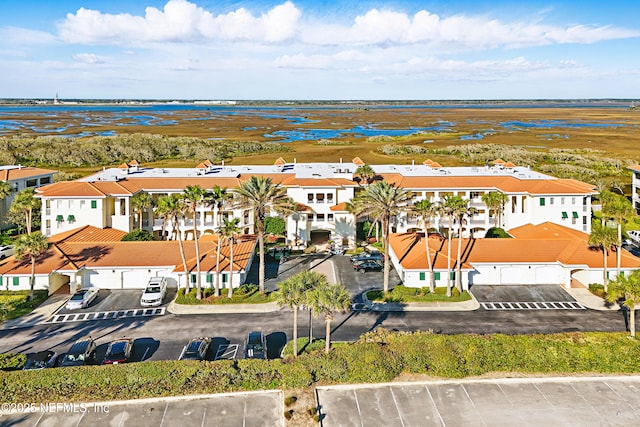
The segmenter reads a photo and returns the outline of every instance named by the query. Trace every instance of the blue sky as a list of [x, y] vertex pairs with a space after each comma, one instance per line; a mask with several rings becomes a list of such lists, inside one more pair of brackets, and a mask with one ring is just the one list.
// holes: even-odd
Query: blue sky
[[531, 1], [439, 0], [321, 1], [115, 0], [24, 0], [0, 2], [0, 98], [52, 98], [57, 92], [61, 98], [240, 99], [492, 99], [640, 98], [640, 2], [627, 0], [601, 1]]

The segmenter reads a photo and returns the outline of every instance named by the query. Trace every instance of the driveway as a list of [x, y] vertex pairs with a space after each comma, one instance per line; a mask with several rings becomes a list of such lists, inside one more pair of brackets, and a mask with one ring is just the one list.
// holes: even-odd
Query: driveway
[[[140, 304], [140, 300], [143, 290], [139, 289], [131, 290], [133, 289], [116, 290], [100, 289], [98, 297], [85, 309], [73, 310], [66, 309], [64, 305], [57, 313], [61, 315], [77, 313], [82, 313], [105, 312], [119, 310], [129, 310], [144, 309]], [[165, 307], [176, 297], [177, 288], [168, 288], [163, 303], [160, 307]]]
[[442, 381], [372, 385], [356, 385], [317, 387], [317, 393], [323, 427], [352, 426], [418, 427], [427, 425], [440, 426], [567, 426], [625, 426], [640, 425], [640, 377], [574, 378], [528, 378], [488, 380]]
[[521, 310], [544, 309], [585, 309], [559, 285], [550, 284], [548, 285], [475, 285], [471, 287], [470, 291], [480, 304], [485, 310]]

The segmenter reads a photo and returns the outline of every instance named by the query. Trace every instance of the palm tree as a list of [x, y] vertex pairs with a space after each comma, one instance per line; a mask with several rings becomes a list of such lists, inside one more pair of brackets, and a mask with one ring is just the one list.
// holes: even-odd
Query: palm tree
[[375, 221], [379, 221], [382, 227], [384, 254], [384, 291], [387, 295], [389, 288], [389, 245], [390, 223], [392, 218], [397, 216], [402, 211], [407, 209], [411, 198], [411, 193], [404, 189], [397, 187], [385, 181], [379, 181], [374, 184], [369, 186], [362, 192], [352, 200], [351, 208], [356, 215], [367, 215], [373, 217]]
[[608, 285], [607, 262], [608, 254], [611, 247], [616, 245], [617, 239], [616, 230], [601, 224], [595, 223], [595, 224], [589, 237], [588, 245], [599, 247], [603, 250], [603, 284], [605, 292], [608, 292]]
[[[298, 353], [297, 347], [298, 329], [298, 322], [297, 318], [299, 307], [307, 302], [307, 293], [309, 290], [319, 286], [325, 286], [327, 282], [325, 276], [313, 271], [304, 271], [293, 276], [278, 284], [278, 290], [275, 294], [277, 303], [281, 306], [286, 306], [291, 308], [293, 312], [293, 348], [294, 358]], [[311, 342], [311, 336], [308, 342]]]
[[502, 224], [502, 215], [504, 210], [504, 206], [508, 199], [508, 196], [504, 193], [500, 191], [491, 191], [482, 195], [481, 199], [485, 204], [489, 210], [494, 212], [494, 227], [499, 228]]
[[621, 263], [622, 231], [622, 225], [628, 221], [628, 218], [635, 215], [635, 210], [627, 198], [623, 196], [616, 195], [610, 199], [603, 209], [602, 215], [612, 219], [616, 222], [617, 226], [616, 258], [617, 274], [620, 275]]
[[458, 243], [457, 247], [456, 270], [456, 287], [461, 294], [462, 292], [462, 277], [461, 268], [462, 262], [461, 258], [462, 238], [462, 226], [466, 218], [471, 218], [475, 214], [477, 210], [473, 207], [469, 207], [469, 200], [462, 199], [462, 202], [456, 211], [456, 220], [458, 224]]
[[213, 188], [211, 192], [211, 203], [217, 215], [216, 222], [218, 233], [218, 243], [216, 249], [216, 265], [215, 288], [215, 296], [219, 296], [219, 289], [220, 291], [219, 283], [220, 275], [219, 271], [220, 261], [220, 252], [222, 241], [222, 237], [219, 231], [223, 225], [222, 218], [222, 214], [224, 207], [228, 204], [232, 197], [232, 194], [228, 192], [226, 188], [222, 188], [216, 185]]
[[34, 197], [36, 191], [31, 188], [26, 188], [17, 193], [10, 207], [10, 211], [17, 214], [24, 214], [27, 234], [31, 234], [32, 229], [33, 211], [41, 207], [41, 199]]
[[435, 278], [433, 262], [430, 255], [429, 238], [429, 230], [431, 227], [433, 218], [438, 215], [439, 208], [438, 205], [426, 199], [414, 203], [412, 209], [420, 218], [425, 234], [425, 250], [427, 258], [429, 271], [430, 271], [430, 289], [433, 293], [435, 289]]
[[459, 212], [466, 204], [464, 200], [459, 196], [452, 196], [446, 195], [443, 199], [440, 206], [443, 213], [448, 219], [448, 233], [447, 237], [448, 241], [447, 256], [447, 297], [451, 296], [452, 281], [451, 280], [451, 252], [452, 230], [452, 226]]
[[16, 242], [14, 255], [17, 260], [20, 260], [26, 257], [30, 259], [31, 266], [30, 289], [29, 300], [34, 299], [35, 275], [35, 267], [36, 259], [48, 249], [48, 242], [46, 236], [38, 232], [38, 233], [27, 234], [19, 237]]
[[179, 228], [179, 223], [180, 219], [184, 219], [185, 213], [185, 206], [183, 202], [183, 198], [181, 194], [176, 193], [166, 196], [162, 196], [158, 199], [156, 211], [161, 217], [169, 219], [172, 225], [174, 237], [178, 239], [180, 253], [186, 278], [185, 289], [185, 294], [189, 293], [189, 275], [184, 250], [181, 230]]
[[196, 293], [196, 299], [200, 300], [202, 297], [201, 274], [200, 257], [199, 245], [198, 224], [197, 218], [198, 216], [198, 207], [210, 204], [211, 197], [207, 191], [198, 185], [186, 186], [183, 197], [183, 202], [187, 211], [192, 214], [193, 226], [193, 235], [195, 247], [196, 259], [196, 284], [197, 288]]
[[376, 174], [372, 167], [368, 165], [360, 165], [355, 171], [353, 175], [354, 177], [359, 179], [359, 183], [364, 180], [368, 184], [370, 184], [374, 178], [375, 178]]
[[139, 222], [139, 230], [142, 230], [143, 222], [143, 217], [144, 211], [153, 208], [155, 205], [155, 201], [150, 194], [143, 191], [140, 191], [134, 195], [131, 199], [131, 206], [132, 210], [136, 211], [138, 216]]
[[219, 230], [219, 234], [225, 238], [229, 242], [230, 250], [230, 262], [229, 260], [230, 268], [229, 285], [228, 294], [228, 298], [232, 298], [233, 290], [233, 276], [234, 254], [233, 250], [235, 241], [237, 237], [240, 232], [239, 222], [239, 218], [234, 218], [230, 220], [225, 219], [223, 225]]
[[313, 313], [320, 315], [324, 315], [325, 325], [326, 325], [325, 352], [328, 353], [330, 349], [330, 344], [331, 322], [334, 318], [335, 312], [341, 312], [348, 311], [350, 306], [350, 295], [344, 286], [340, 284], [331, 284], [325, 283], [307, 291], [307, 302], [312, 309]]
[[607, 300], [616, 303], [620, 298], [624, 298], [624, 305], [628, 307], [629, 311], [629, 328], [631, 337], [635, 337], [635, 305], [640, 303], [640, 270], [634, 270], [629, 276], [618, 275], [609, 285], [609, 289], [606, 295]]
[[239, 209], [252, 209], [258, 236], [260, 260], [259, 267], [259, 287], [260, 293], [264, 295], [265, 264], [264, 257], [264, 220], [267, 214], [273, 210], [279, 210], [283, 211], [287, 210], [287, 206], [290, 202], [290, 198], [287, 196], [286, 189], [278, 184], [273, 184], [272, 179], [258, 176], [253, 176], [249, 179], [241, 183], [239, 188], [234, 190], [234, 197], [236, 201], [234, 206]]

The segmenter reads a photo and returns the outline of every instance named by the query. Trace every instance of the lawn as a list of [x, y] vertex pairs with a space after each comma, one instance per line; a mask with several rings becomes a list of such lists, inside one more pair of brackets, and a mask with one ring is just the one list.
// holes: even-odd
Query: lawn
[[232, 298], [228, 298], [227, 289], [221, 289], [218, 297], [214, 297], [215, 289], [206, 287], [202, 289], [202, 300], [196, 300], [196, 289], [192, 288], [185, 296], [185, 289], [179, 289], [176, 301], [177, 304], [195, 305], [202, 305], [241, 304], [255, 304], [266, 303], [274, 301], [274, 296], [270, 293], [265, 293], [265, 295], [261, 295], [257, 286], [252, 284], [245, 284], [233, 290]]
[[29, 291], [0, 291], [0, 322], [20, 317], [29, 313], [48, 298], [48, 292], [45, 290], [38, 290], [34, 292], [34, 299], [30, 301], [28, 299]]
[[436, 287], [435, 292], [431, 293], [429, 287], [416, 288], [403, 286], [399, 285], [390, 290], [389, 295], [385, 297], [383, 290], [375, 290], [367, 292], [367, 297], [370, 301], [379, 302], [458, 302], [470, 300], [471, 298], [470, 294], [466, 291], [459, 293], [457, 289], [452, 289], [452, 297], [446, 297], [446, 287]]

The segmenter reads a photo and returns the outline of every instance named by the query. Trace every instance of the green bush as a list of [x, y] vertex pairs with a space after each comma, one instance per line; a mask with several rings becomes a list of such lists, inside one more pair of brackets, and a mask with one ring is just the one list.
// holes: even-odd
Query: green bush
[[149, 232], [146, 230], [135, 230], [131, 232], [122, 237], [121, 241], [154, 241], [155, 239], [153, 235]]
[[594, 283], [590, 283], [588, 286], [590, 292], [595, 295], [604, 298], [606, 294], [605, 293], [604, 287], [602, 284]]
[[278, 217], [266, 217], [264, 220], [265, 234], [278, 235], [284, 235], [286, 228], [285, 219]]
[[446, 287], [436, 287], [433, 293], [426, 287], [419, 288], [407, 287], [399, 285], [389, 291], [389, 295], [385, 297], [383, 290], [376, 290], [368, 291], [366, 295], [370, 301], [389, 302], [458, 302], [472, 299], [470, 295], [466, 290], [462, 294], [454, 287], [451, 291], [451, 297], [446, 297]]
[[17, 370], [22, 368], [26, 362], [26, 356], [22, 354], [4, 353], [0, 353], [0, 370], [5, 371]]
[[[403, 373], [413, 373], [442, 378], [459, 378], [501, 372], [511, 375], [600, 373], [613, 374], [634, 374], [640, 371], [640, 340], [629, 340], [626, 333], [579, 333], [519, 335], [447, 335], [424, 332], [392, 332], [379, 328], [362, 336], [357, 342], [336, 345], [328, 355], [321, 350], [276, 360], [223, 360], [212, 362], [178, 361], [151, 361], [111, 366], [92, 366], [36, 371], [0, 372], [0, 386], [6, 403], [38, 401], [45, 395], [49, 401], [86, 401], [127, 399], [134, 395], [139, 398], [283, 388], [291, 389], [325, 384], [390, 381]], [[25, 360], [23, 355], [0, 355], [0, 365], [5, 369], [20, 369]]]
[[505, 230], [501, 228], [492, 227], [487, 230], [487, 231], [485, 235], [485, 238], [512, 238], [512, 236], [508, 234]]
[[187, 294], [184, 288], [178, 290], [176, 301], [177, 304], [193, 305], [204, 304], [257, 304], [270, 302], [274, 300], [274, 295], [271, 293], [260, 294], [258, 286], [254, 284], [244, 284], [239, 287], [234, 289], [232, 294], [232, 298], [228, 298], [228, 289], [221, 289], [219, 297], [214, 297], [215, 289], [211, 287], [202, 288], [202, 300], [196, 299], [196, 288], [192, 286]]

